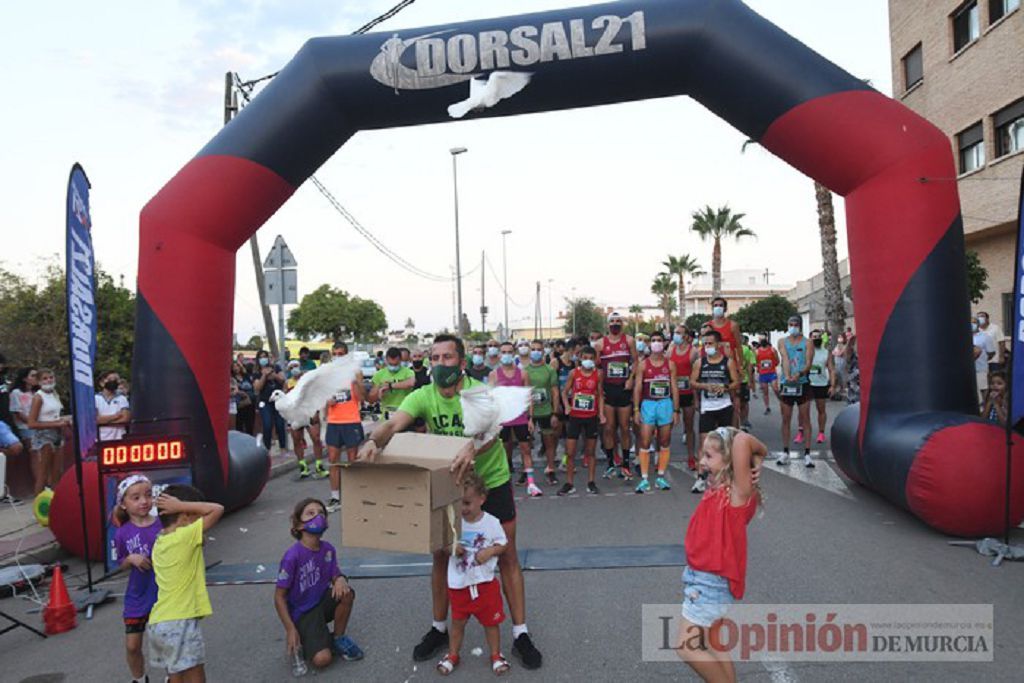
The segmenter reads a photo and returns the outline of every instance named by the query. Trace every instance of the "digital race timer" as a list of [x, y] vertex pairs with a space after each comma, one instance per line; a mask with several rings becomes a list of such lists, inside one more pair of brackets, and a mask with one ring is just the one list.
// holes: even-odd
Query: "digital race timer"
[[111, 472], [157, 468], [191, 466], [191, 455], [185, 438], [179, 437], [129, 436], [116, 441], [96, 443], [97, 461], [101, 472]]

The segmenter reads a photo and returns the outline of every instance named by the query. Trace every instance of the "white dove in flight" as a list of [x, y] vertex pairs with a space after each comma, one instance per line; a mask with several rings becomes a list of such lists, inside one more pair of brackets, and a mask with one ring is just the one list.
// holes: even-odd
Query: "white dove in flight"
[[475, 78], [469, 81], [470, 89], [470, 96], [466, 99], [448, 106], [448, 113], [453, 118], [461, 118], [471, 111], [486, 109], [493, 106], [503, 99], [509, 98], [525, 88], [531, 79], [531, 74], [523, 72], [497, 71], [492, 71], [486, 81]]
[[270, 400], [292, 428], [308, 425], [311, 417], [324, 407], [329, 399], [340, 391], [349, 389], [356, 378], [361, 376], [361, 361], [354, 356], [348, 355], [328, 363], [324, 363], [314, 370], [304, 373], [299, 379], [295, 387], [287, 393], [277, 390], [271, 394]]
[[500, 432], [502, 424], [518, 417], [528, 410], [531, 393], [530, 388], [520, 387], [491, 387], [484, 385], [461, 391], [460, 398], [463, 413], [464, 435], [474, 438], [474, 443], [479, 447], [492, 439]]

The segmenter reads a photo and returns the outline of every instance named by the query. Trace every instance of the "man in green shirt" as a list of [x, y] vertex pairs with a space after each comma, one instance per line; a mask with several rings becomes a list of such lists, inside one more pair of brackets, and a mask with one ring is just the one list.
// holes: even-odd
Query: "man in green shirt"
[[543, 341], [535, 340], [530, 343], [529, 363], [524, 368], [528, 383], [531, 388], [532, 418], [534, 425], [534, 434], [540, 431], [546, 459], [545, 476], [549, 485], [557, 486], [558, 482], [555, 472], [555, 458], [557, 418], [555, 416], [559, 411], [558, 373], [545, 362]]
[[374, 403], [379, 402], [383, 418], [388, 420], [399, 407], [407, 396], [412, 393], [415, 385], [415, 373], [411, 368], [403, 366], [401, 360], [401, 349], [392, 346], [386, 351], [384, 367], [376, 371], [371, 379], [372, 387], [369, 396], [369, 402]]
[[[525, 597], [523, 575], [516, 548], [516, 512], [508, 465], [502, 444], [496, 437], [478, 449], [471, 442], [458, 453], [450, 469], [460, 480], [471, 464], [489, 490], [482, 509], [498, 518], [508, 538], [508, 547], [497, 559], [503, 590], [513, 621], [513, 652], [527, 670], [541, 667], [542, 655], [533, 644], [525, 622]], [[441, 334], [435, 338], [430, 353], [432, 383], [415, 390], [406, 398], [388, 420], [377, 425], [360, 450], [358, 459], [372, 462], [395, 434], [409, 429], [418, 417], [424, 419], [429, 433], [454, 436], [464, 436], [460, 392], [481, 384], [465, 374], [465, 348], [461, 339], [449, 334]], [[433, 658], [448, 642], [447, 624], [448, 606], [447, 584], [448, 550], [434, 552], [431, 577], [433, 613], [433, 625], [413, 651], [414, 661], [424, 661]]]

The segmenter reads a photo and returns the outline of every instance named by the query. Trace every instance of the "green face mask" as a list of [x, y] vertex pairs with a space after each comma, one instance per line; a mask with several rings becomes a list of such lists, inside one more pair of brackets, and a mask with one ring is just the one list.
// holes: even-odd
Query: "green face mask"
[[462, 374], [462, 369], [458, 366], [435, 365], [431, 370], [432, 381], [440, 388], [449, 388], [456, 385], [460, 379]]

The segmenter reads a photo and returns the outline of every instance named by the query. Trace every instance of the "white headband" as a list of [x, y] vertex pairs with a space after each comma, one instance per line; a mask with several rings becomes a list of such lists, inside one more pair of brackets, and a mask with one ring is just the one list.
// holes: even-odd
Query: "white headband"
[[122, 504], [123, 498], [129, 488], [134, 485], [140, 483], [151, 483], [149, 479], [144, 475], [140, 474], [131, 474], [118, 484], [116, 499], [116, 505], [120, 506]]

